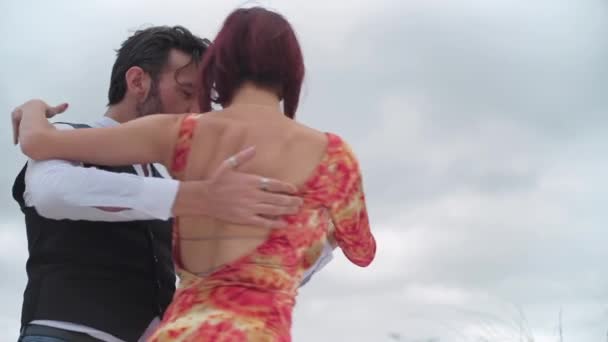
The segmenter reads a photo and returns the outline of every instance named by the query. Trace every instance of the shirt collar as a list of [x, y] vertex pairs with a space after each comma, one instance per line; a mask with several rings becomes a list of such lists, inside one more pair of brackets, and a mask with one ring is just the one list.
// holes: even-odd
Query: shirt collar
[[104, 116], [102, 117], [93, 124], [98, 127], [109, 127], [118, 126], [120, 123], [107, 116]]

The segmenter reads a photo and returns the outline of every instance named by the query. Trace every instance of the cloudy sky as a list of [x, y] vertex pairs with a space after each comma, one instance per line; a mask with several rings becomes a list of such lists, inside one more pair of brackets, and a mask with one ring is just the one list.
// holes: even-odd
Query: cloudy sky
[[[560, 310], [564, 341], [606, 341], [608, 329], [607, 216], [608, 130], [608, 3], [604, 0], [405, 0], [347, 1], [278, 0], [260, 2], [285, 14], [299, 34], [307, 64], [307, 77], [299, 119], [312, 126], [341, 134], [354, 146], [363, 167], [373, 229], [378, 241], [378, 259], [366, 270], [350, 265], [339, 252], [329, 266], [301, 291], [294, 319], [294, 341], [520, 341], [522, 335], [536, 342], [557, 341]], [[134, 30], [148, 25], [179, 24], [212, 39], [224, 17], [243, 1], [118, 1], [47, 1], [3, 0], [0, 4], [0, 21], [2, 64], [0, 71], [0, 110], [7, 118], [0, 121], [3, 146], [0, 156], [5, 165], [0, 173], [0, 341], [16, 340], [27, 254], [23, 220], [10, 195], [10, 186], [25, 158], [10, 143], [9, 113], [12, 107], [32, 97], [70, 102], [69, 119], [88, 122], [103, 114], [114, 49]]]

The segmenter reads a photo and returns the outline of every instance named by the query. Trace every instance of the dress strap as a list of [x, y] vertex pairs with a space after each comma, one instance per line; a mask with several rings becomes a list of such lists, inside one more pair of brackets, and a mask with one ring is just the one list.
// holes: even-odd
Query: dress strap
[[176, 175], [184, 171], [187, 165], [189, 154], [191, 147], [192, 140], [196, 126], [198, 122], [197, 120], [200, 114], [188, 114], [183, 118], [181, 123], [173, 156], [173, 158], [170, 170], [172, 174]]
[[[179, 131], [171, 165], [170, 171], [174, 178], [180, 179], [187, 166], [188, 160], [190, 153], [192, 140], [197, 123], [199, 114], [187, 114], [182, 120]], [[175, 217], [174, 222], [172, 238], [173, 250], [173, 258], [177, 267], [184, 268], [181, 259], [179, 225], [179, 217]]]

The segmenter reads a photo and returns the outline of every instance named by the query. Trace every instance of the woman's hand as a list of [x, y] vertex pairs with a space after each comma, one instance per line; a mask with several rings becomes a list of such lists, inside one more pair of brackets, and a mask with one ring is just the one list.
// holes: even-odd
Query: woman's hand
[[51, 118], [58, 114], [64, 112], [68, 107], [68, 103], [63, 103], [57, 106], [50, 106], [41, 100], [30, 100], [19, 106], [14, 109], [11, 114], [11, 118], [13, 131], [13, 142], [15, 145], [19, 143], [19, 139], [20, 125], [24, 114], [29, 115], [41, 113], [45, 113], [44, 114], [46, 118]]

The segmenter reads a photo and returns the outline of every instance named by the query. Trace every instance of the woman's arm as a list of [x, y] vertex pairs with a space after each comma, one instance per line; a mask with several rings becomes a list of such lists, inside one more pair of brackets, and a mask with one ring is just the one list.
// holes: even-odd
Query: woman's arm
[[171, 114], [164, 114], [150, 115], [113, 127], [105, 128], [89, 128], [73, 130], [57, 130], [47, 119], [47, 112], [49, 108], [44, 102], [35, 100], [28, 102], [20, 107], [21, 113], [21, 119], [19, 125], [19, 139], [21, 148], [24, 154], [35, 160], [58, 159], [71, 160], [103, 165], [128, 165], [140, 163], [161, 163], [165, 166], [169, 167], [178, 134], [180, 121], [185, 115]]
[[330, 176], [333, 191], [327, 202], [330, 215], [334, 225], [333, 237], [337, 245], [341, 248], [348, 259], [355, 264], [362, 267], [369, 265], [374, 259], [376, 251], [376, 243], [370, 227], [363, 188], [362, 178], [356, 157], [348, 145], [342, 142], [341, 152], [330, 169], [334, 170]]

